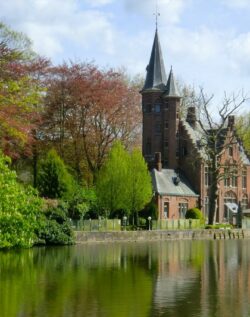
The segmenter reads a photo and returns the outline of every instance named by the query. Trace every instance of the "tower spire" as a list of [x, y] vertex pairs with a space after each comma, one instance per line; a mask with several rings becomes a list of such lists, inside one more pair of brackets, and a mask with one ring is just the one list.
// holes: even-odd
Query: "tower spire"
[[146, 69], [147, 73], [145, 82], [143, 90], [152, 89], [165, 90], [165, 86], [167, 81], [162, 53], [157, 29], [156, 28], [155, 36], [152, 49], [150, 58], [149, 63]]

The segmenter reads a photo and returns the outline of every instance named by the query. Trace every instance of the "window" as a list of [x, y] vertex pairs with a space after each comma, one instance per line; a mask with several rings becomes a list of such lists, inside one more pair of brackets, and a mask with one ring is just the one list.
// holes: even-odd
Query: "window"
[[208, 166], [205, 166], [205, 186], [210, 186], [211, 185], [210, 178], [210, 171]]
[[155, 133], [159, 134], [160, 132], [161, 134], [161, 123], [160, 122], [156, 122], [155, 125]]
[[152, 109], [152, 108], [151, 104], [146, 104], [144, 108], [144, 111], [147, 113], [151, 113]]
[[167, 121], [165, 121], [165, 127], [167, 130], [169, 126], [169, 122]]
[[235, 193], [230, 191], [231, 192], [226, 192], [224, 196], [224, 203], [236, 203], [237, 205], [237, 198]]
[[242, 172], [242, 188], [247, 188], [247, 172], [248, 171], [244, 170]]
[[179, 147], [177, 147], [176, 152], [176, 156], [178, 159], [180, 152], [179, 151]]
[[246, 195], [244, 195], [242, 199], [241, 206], [243, 211], [244, 210], [248, 208], [248, 196]]
[[228, 168], [225, 168], [224, 171], [224, 185], [225, 187], [229, 187], [230, 185], [230, 181], [229, 172]]
[[237, 176], [236, 175], [232, 175], [231, 180], [232, 187], [237, 187], [237, 182], [238, 184], [237, 180]]
[[156, 113], [160, 113], [161, 111], [161, 105], [159, 104], [155, 104], [155, 107], [154, 108]]
[[207, 197], [205, 197], [205, 206], [204, 207], [205, 211], [204, 209], [205, 213], [205, 218], [208, 219], [209, 213], [209, 198]]
[[179, 203], [179, 218], [185, 218], [185, 215], [188, 209], [188, 203]]
[[146, 154], [149, 155], [151, 154], [151, 140], [152, 139], [148, 138], [146, 144]]
[[166, 102], [165, 107], [166, 111], [167, 110], [169, 109], [169, 105], [168, 102]]
[[164, 202], [164, 217], [166, 220], [169, 216], [169, 203], [168, 202]]

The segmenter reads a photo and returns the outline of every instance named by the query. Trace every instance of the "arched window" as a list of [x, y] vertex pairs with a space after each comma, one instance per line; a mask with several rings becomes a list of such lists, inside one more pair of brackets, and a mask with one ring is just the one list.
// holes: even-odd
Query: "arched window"
[[224, 203], [237, 203], [237, 197], [235, 193], [231, 191], [229, 191], [225, 193], [224, 196]]

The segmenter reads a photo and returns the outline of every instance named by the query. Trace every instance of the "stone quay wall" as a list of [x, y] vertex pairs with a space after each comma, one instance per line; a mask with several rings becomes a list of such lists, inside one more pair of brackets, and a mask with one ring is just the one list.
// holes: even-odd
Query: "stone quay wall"
[[250, 239], [250, 230], [235, 229], [229, 230], [223, 230], [203, 229], [201, 230], [163, 230], [141, 231], [132, 231], [110, 232], [97, 232], [75, 231], [76, 243], [82, 244], [81, 243], [122, 242], [137, 242], [156, 241], [179, 240], [200, 240], [205, 239], [209, 240], [228, 239]]

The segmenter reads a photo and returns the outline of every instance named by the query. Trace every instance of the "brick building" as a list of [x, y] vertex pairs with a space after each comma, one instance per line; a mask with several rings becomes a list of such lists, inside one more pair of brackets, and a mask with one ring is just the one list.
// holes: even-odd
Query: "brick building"
[[[181, 97], [174, 79], [172, 66], [167, 79], [157, 28], [154, 40], [149, 63], [146, 69], [147, 71], [144, 87], [141, 91], [142, 97], [143, 125], [143, 154], [151, 171], [155, 197], [158, 208], [160, 219], [168, 218], [175, 219], [183, 218], [187, 209], [198, 206], [207, 218], [209, 205], [209, 172], [200, 142], [202, 137], [202, 131], [196, 121], [195, 107], [190, 107], [185, 118], [180, 116], [180, 105]], [[250, 182], [250, 162], [241, 143], [235, 136], [236, 141], [221, 155], [221, 159], [228, 164], [235, 163], [238, 167], [238, 175], [221, 180], [219, 187], [218, 209], [215, 220], [220, 222], [229, 220], [229, 216], [237, 212], [239, 201], [243, 209], [249, 208]], [[230, 115], [228, 124], [224, 132], [225, 136], [223, 142], [230, 136], [235, 133], [234, 124], [234, 117]]]

